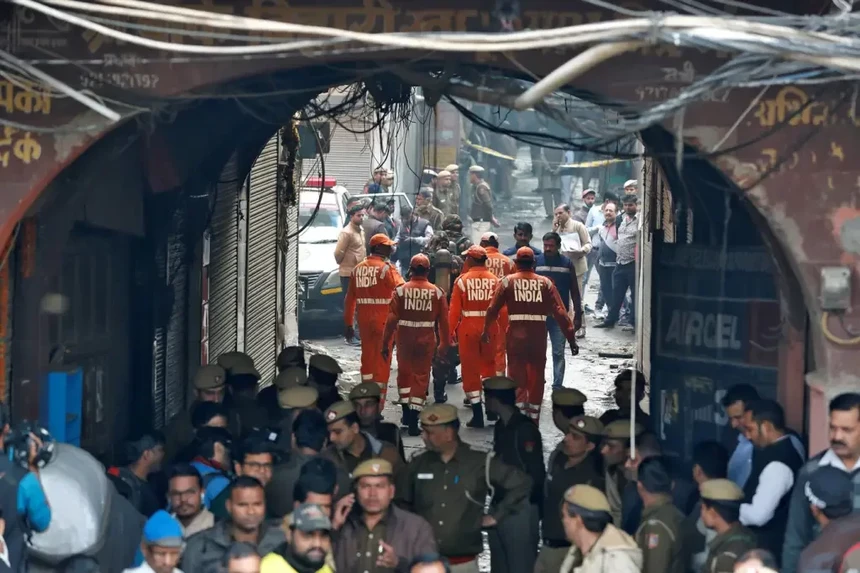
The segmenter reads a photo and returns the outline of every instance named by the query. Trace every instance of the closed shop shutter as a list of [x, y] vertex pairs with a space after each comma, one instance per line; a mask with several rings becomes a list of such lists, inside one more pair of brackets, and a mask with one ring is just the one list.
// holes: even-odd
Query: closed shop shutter
[[[186, 247], [182, 232], [169, 235], [166, 252], [167, 256], [166, 262], [168, 293], [172, 301], [172, 311], [167, 325], [165, 363], [164, 420], [168, 421], [184, 407], [187, 376], [187, 367], [186, 363], [188, 318], [187, 314], [188, 302], [188, 290], [189, 262], [186, 255]], [[183, 212], [176, 213], [177, 221], [173, 228], [179, 230], [184, 229]]]
[[280, 137], [277, 133], [267, 143], [253, 165], [249, 179], [248, 210], [245, 331], [245, 351], [253, 360], [264, 381], [271, 379], [275, 373], [275, 360], [278, 352], [277, 333], [278, 318], [277, 281], [278, 262], [277, 258], [278, 202], [277, 180]]
[[214, 362], [221, 354], [235, 350], [237, 342], [238, 292], [238, 191], [241, 184], [238, 173], [237, 157], [235, 153], [223, 168], [217, 187], [216, 198], [209, 230], [210, 239], [209, 292], [209, 337], [208, 346], [210, 362]]
[[[337, 184], [345, 187], [353, 194], [359, 194], [363, 192], [364, 186], [371, 177], [373, 168], [372, 161], [372, 148], [370, 144], [370, 138], [373, 133], [354, 133], [339, 125], [332, 122], [332, 129], [330, 147], [330, 152], [325, 155], [325, 174], [327, 178], [333, 177], [337, 180]], [[305, 160], [305, 178], [319, 176], [321, 169], [320, 162], [316, 160]], [[354, 132], [364, 131], [369, 127], [361, 120], [342, 120], [345, 126]]]

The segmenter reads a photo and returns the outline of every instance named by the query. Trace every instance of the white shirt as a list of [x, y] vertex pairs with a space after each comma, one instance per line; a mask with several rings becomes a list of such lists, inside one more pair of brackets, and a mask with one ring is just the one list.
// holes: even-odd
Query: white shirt
[[835, 454], [832, 449], [828, 449], [819, 461], [819, 467], [824, 466], [831, 466], [850, 474], [855, 469], [860, 469], [860, 460], [856, 461], [853, 469], [848, 469], [842, 459]]
[[[740, 523], [746, 526], [761, 526], [769, 522], [773, 517], [781, 499], [792, 489], [795, 479], [795, 474], [790, 467], [779, 461], [773, 461], [766, 465], [761, 472], [756, 490], [750, 503], [745, 503], [740, 506]], [[787, 439], [787, 435], [779, 439]]]
[[[125, 569], [123, 573], [156, 573], [145, 561], [141, 566], [134, 568]], [[181, 570], [174, 568], [172, 573], [183, 573]]]

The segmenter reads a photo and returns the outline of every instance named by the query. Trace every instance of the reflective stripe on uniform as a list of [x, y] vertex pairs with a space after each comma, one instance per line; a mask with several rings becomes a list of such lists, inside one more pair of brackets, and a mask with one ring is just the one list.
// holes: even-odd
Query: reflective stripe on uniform
[[406, 395], [408, 396], [410, 394], [411, 390], [411, 388], [407, 388], [399, 388], [399, 394], [402, 396]]
[[463, 311], [462, 314], [465, 317], [482, 317], [486, 316], [487, 312], [485, 311]]
[[418, 321], [398, 320], [398, 326], [413, 327], [418, 328], [431, 327], [435, 327], [435, 322], [431, 321]]
[[480, 398], [481, 396], [481, 391], [474, 391], [472, 392], [466, 392], [465, 395], [468, 398], [476, 398], [474, 397]]
[[409, 401], [410, 405], [417, 406], [423, 406], [425, 402], [425, 399], [420, 397], [411, 397]]
[[541, 266], [540, 266], [535, 268], [535, 272], [560, 272], [569, 273], [570, 269], [566, 267]]
[[362, 380], [372, 380], [373, 375], [371, 374], [362, 374], [361, 376]]
[[362, 298], [361, 298], [357, 298], [357, 304], [374, 305], [387, 305], [390, 301], [387, 299]]
[[545, 321], [547, 317], [545, 315], [527, 314], [513, 314], [509, 316], [509, 321], [530, 321], [541, 322]]
[[508, 277], [506, 275], [505, 277], [501, 279], [501, 283], [502, 283], [504, 288], [507, 288], [510, 282]]
[[401, 286], [396, 287], [396, 289], [395, 289], [398, 296], [403, 296], [404, 292], [404, 288], [402, 284]]

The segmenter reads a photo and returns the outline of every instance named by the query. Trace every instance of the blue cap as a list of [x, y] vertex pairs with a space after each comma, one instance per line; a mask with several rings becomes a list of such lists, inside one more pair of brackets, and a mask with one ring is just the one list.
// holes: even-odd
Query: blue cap
[[144, 527], [143, 532], [144, 541], [148, 544], [166, 547], [181, 547], [183, 543], [183, 531], [180, 523], [165, 510], [159, 510], [148, 519]]

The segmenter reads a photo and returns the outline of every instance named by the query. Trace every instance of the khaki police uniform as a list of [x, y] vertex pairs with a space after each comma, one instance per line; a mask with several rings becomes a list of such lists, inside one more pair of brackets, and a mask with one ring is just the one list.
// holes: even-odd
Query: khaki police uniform
[[[491, 488], [502, 495], [491, 508], [490, 514], [499, 524], [518, 510], [526, 502], [531, 490], [531, 480], [526, 474], [502, 462], [494, 455], [472, 449], [468, 444], [460, 442], [453, 457], [446, 463], [437, 451], [426, 451], [414, 457], [410, 462], [397, 490], [398, 498], [402, 505], [426, 519], [432, 526], [440, 553], [449, 560], [455, 573], [478, 573], [477, 556], [483, 551], [482, 532], [482, 520], [484, 516], [484, 501]], [[437, 426], [449, 424], [457, 419], [457, 408], [448, 404], [431, 404], [420, 413], [421, 426]]]
[[[370, 426], [362, 426], [362, 430], [384, 442], [393, 445], [397, 450], [403, 462], [406, 463], [405, 453], [399, 427], [392, 423], [383, 421], [381, 414]], [[381, 401], [381, 392], [378, 385], [372, 382], [364, 382], [355, 386], [349, 393], [348, 398], [354, 405], [356, 400], [363, 399], [374, 399]]]
[[278, 372], [274, 378], [272, 384], [259, 391], [257, 395], [257, 401], [266, 411], [268, 415], [268, 424], [274, 426], [279, 425], [282, 418], [278, 401], [278, 393], [282, 390], [295, 386], [302, 386], [307, 385], [308, 378], [306, 370], [299, 366], [288, 366]]
[[[613, 520], [613, 524], [618, 527], [621, 527], [622, 515], [622, 493], [627, 485], [627, 481], [623, 473], [623, 468], [620, 466], [615, 468], [605, 467], [605, 492], [611, 508], [611, 513]], [[603, 435], [604, 439], [615, 440], [630, 440], [630, 420], [618, 420], [604, 426]], [[637, 423], [635, 429], [635, 434], [638, 436], [643, 430], [642, 426]]]
[[[194, 439], [195, 431], [191, 421], [191, 411], [196, 403], [195, 400], [187, 410], [182, 411], [175, 415], [168, 424], [165, 430], [165, 461], [169, 463], [175, 459], [176, 455], [189, 446]], [[195, 391], [225, 389], [227, 374], [223, 368], [215, 364], [202, 365], [197, 371], [193, 379], [193, 383]]]
[[[631, 537], [610, 523], [599, 536], [594, 544], [584, 553], [575, 545], [571, 546], [558, 571], [562, 573], [640, 573], [642, 565], [642, 552]], [[577, 485], [570, 488], [565, 492], [564, 501], [577, 515], [585, 515], [609, 517], [610, 510], [609, 501], [600, 489], [587, 485]]]
[[241, 377], [242, 379], [253, 378], [258, 381], [262, 378], [255, 366], [252, 358], [244, 352], [233, 351], [222, 354], [218, 357], [217, 362], [227, 373], [227, 380], [228, 392], [225, 398], [225, 404], [233, 414], [228, 421], [228, 427], [234, 438], [238, 439], [254, 428], [264, 425], [267, 420], [267, 413], [257, 400], [256, 396], [250, 397], [235, 392], [235, 387], [231, 385], [235, 380]]
[[[358, 455], [348, 451], [341, 451], [333, 444], [329, 445], [321, 454], [330, 459], [350, 477], [358, 465], [372, 458], [383, 458], [393, 465], [395, 476], [399, 475], [403, 469], [403, 463], [394, 446], [378, 439], [363, 431], [360, 435], [366, 445]], [[339, 401], [326, 410], [324, 416], [326, 423], [330, 425], [356, 412], [351, 401]]]
[[[555, 573], [559, 570], [572, 544], [566, 538], [560, 513], [565, 494], [573, 487], [579, 485], [587, 485], [603, 491], [605, 484], [599, 454], [593, 451], [580, 461], [571, 465], [571, 460], [564, 454], [561, 442], [550, 456], [544, 490], [543, 523], [542, 527], [543, 541], [534, 573]], [[601, 436], [604, 427], [598, 419], [588, 416], [576, 416], [569, 421], [569, 431], [578, 433], [586, 438], [590, 436]]]
[[[701, 573], [733, 573], [735, 561], [746, 552], [758, 547], [756, 535], [741, 524], [737, 522], [731, 524], [728, 530], [716, 536], [708, 546], [708, 556]], [[715, 502], [727, 502], [740, 504], [744, 499], [744, 493], [735, 483], [727, 479], [714, 479], [702, 483], [700, 487], [700, 493], [703, 500]]]
[[[533, 570], [538, 551], [540, 513], [543, 499], [543, 488], [546, 472], [543, 459], [542, 437], [539, 428], [525, 415], [516, 410], [506, 422], [503, 417], [496, 422], [494, 429], [494, 452], [499, 460], [529, 475], [532, 481], [532, 489], [528, 502], [488, 532], [491, 561], [491, 570], [495, 573], [515, 573]], [[484, 380], [483, 391], [491, 393], [495, 390], [517, 390], [516, 382], [504, 376], [495, 376]]]
[[563, 434], [567, 433], [571, 418], [584, 415], [584, 404], [588, 399], [581, 391], [571, 388], [562, 387], [553, 389], [552, 393], [553, 419], [554, 424]]
[[652, 506], [643, 508], [641, 522], [635, 536], [636, 541], [642, 551], [643, 557], [643, 566], [642, 573], [685, 573], [681, 532], [684, 516], [673, 504], [671, 496], [667, 495], [659, 502]]

